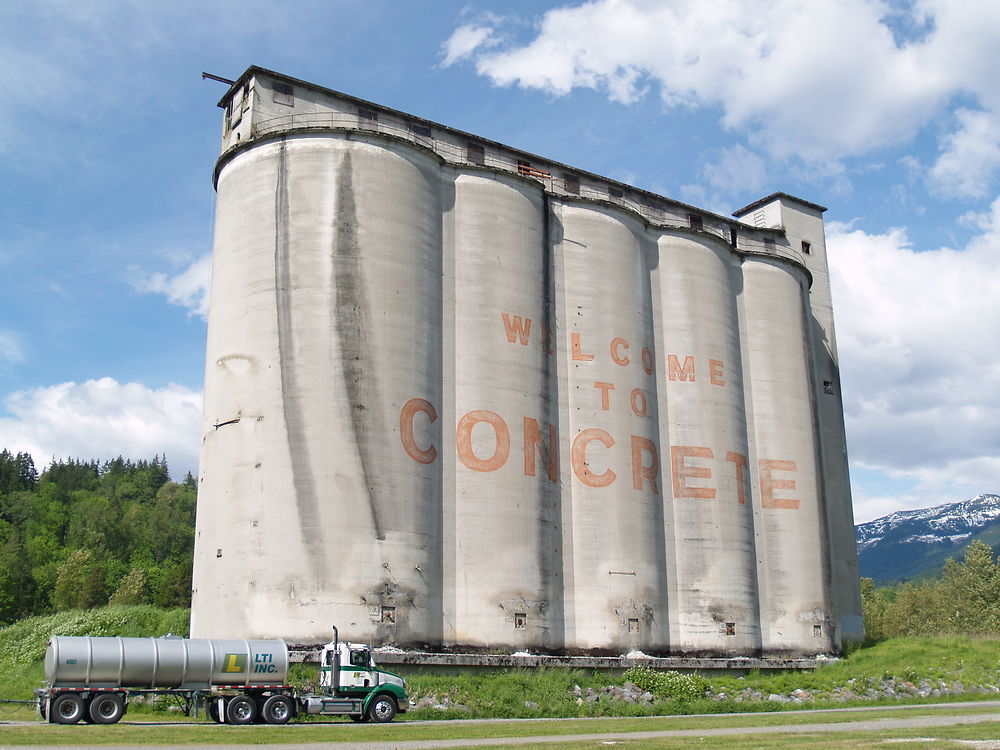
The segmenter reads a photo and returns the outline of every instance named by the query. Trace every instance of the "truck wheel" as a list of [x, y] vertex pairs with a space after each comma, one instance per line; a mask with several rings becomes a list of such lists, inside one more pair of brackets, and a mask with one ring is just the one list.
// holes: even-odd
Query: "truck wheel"
[[90, 702], [88, 713], [93, 723], [100, 724], [113, 724], [121, 720], [125, 712], [125, 704], [120, 694], [106, 693], [94, 697]]
[[51, 719], [54, 723], [63, 724], [73, 724], [79, 722], [84, 715], [84, 707], [82, 698], [78, 695], [73, 693], [67, 693], [58, 696], [52, 703], [51, 708]]
[[244, 725], [253, 723], [257, 714], [257, 707], [256, 703], [252, 698], [242, 695], [237, 695], [229, 700], [226, 706], [225, 715], [228, 723], [235, 725]]
[[392, 721], [397, 712], [397, 706], [393, 697], [386, 694], [380, 694], [375, 697], [370, 704], [367, 712], [370, 719], [375, 722], [380, 723], [384, 723]]
[[294, 713], [293, 703], [286, 695], [278, 695], [273, 695], [266, 699], [261, 709], [261, 714], [264, 721], [269, 724], [284, 724], [288, 722]]

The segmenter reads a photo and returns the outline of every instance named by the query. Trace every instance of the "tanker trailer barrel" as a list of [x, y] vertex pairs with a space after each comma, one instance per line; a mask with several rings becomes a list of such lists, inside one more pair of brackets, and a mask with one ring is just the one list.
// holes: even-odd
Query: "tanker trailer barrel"
[[45, 657], [46, 679], [49, 685], [63, 687], [180, 688], [196, 689], [219, 685], [253, 686], [283, 684], [287, 676], [289, 664], [287, 644], [282, 640], [241, 640], [67, 636], [52, 636]]

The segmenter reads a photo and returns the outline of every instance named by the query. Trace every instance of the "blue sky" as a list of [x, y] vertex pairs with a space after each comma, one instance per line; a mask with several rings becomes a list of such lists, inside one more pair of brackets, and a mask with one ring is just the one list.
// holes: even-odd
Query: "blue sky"
[[232, 79], [253, 63], [422, 116], [725, 214], [775, 190], [829, 206], [826, 216], [857, 520], [1000, 490], [1000, 8], [994, 0], [875, 2], [867, 0], [600, 0], [562, 4], [526, 2], [182, 2], [8, 0], [0, 5], [0, 57], [6, 72], [0, 126], [0, 447], [31, 451], [40, 469], [55, 457], [167, 456], [174, 476], [196, 472], [214, 195], [210, 177], [219, 146], [223, 84], [200, 80], [202, 70]]

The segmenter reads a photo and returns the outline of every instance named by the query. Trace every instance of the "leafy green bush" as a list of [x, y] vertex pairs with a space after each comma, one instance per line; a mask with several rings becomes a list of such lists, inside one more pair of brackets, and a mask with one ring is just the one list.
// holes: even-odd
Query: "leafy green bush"
[[0, 629], [0, 668], [25, 667], [43, 659], [49, 639], [54, 635], [74, 635], [143, 637], [164, 635], [169, 632], [183, 636], [188, 634], [189, 609], [165, 610], [148, 605], [116, 605], [87, 610], [70, 610], [50, 615], [25, 618], [12, 625]]
[[636, 666], [630, 668], [623, 674], [622, 679], [631, 682], [641, 689], [649, 692], [658, 697], [685, 700], [691, 700], [704, 697], [709, 682], [696, 673], [688, 673], [684, 674], [674, 671], [657, 671], [647, 667]]

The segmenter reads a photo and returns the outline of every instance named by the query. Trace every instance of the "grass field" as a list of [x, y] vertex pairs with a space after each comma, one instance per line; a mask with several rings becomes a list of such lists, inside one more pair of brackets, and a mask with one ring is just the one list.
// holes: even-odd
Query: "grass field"
[[[795, 710], [842, 706], [834, 691], [845, 688], [866, 699], [849, 705], [893, 705], [873, 716], [914, 716], [926, 710], [932, 716], [941, 709], [899, 709], [899, 705], [954, 701], [948, 713], [980, 712], [984, 710], [961, 702], [1000, 695], [976, 692], [977, 686], [1000, 686], [1000, 640], [952, 637], [929, 639], [901, 638], [853, 651], [846, 659], [834, 660], [812, 672], [751, 673], [743, 677], [703, 674], [713, 695], [726, 694], [727, 699], [659, 697], [652, 706], [618, 700], [581, 701], [578, 693], [623, 683], [619, 676], [605, 671], [555, 669], [515, 670], [449, 676], [412, 671], [405, 673], [411, 698], [432, 697], [430, 706], [406, 713], [406, 722], [433, 718], [434, 724], [397, 723], [389, 726], [358, 726], [346, 721], [299, 722], [290, 727], [232, 727], [190, 722], [165, 707], [131, 706], [125, 721], [148, 723], [105, 726], [6, 725], [0, 728], [1, 744], [185, 744], [371, 741], [466, 739], [603, 732], [640, 732], [688, 727], [702, 729], [724, 726], [758, 726], [815, 721], [853, 721], [861, 713], [810, 714]], [[114, 607], [28, 619], [0, 630], [0, 699], [30, 699], [32, 689], [44, 683], [41, 660], [50, 634], [151, 636], [169, 630], [186, 633], [186, 610], [164, 611], [149, 607]], [[962, 696], [894, 697], [879, 692], [886, 680], [962, 687]], [[772, 735], [754, 745], [754, 738], [703, 739], [698, 747], [784, 747], [790, 739]], [[861, 733], [854, 739], [861, 744], [845, 745], [845, 737], [795, 737], [795, 747], [867, 747], [876, 740]], [[997, 727], [951, 727], [934, 733], [935, 741], [943, 742], [953, 731], [958, 739], [994, 739], [1000, 737]], [[34, 714], [30, 708], [0, 703], [0, 721], [32, 721]], [[289, 681], [304, 687], [316, 681], [315, 666], [295, 665]], [[685, 747], [691, 744], [665, 744], [665, 739], [628, 738], [629, 747]], [[790, 695], [794, 690], [806, 691], [813, 699], [800, 703], [768, 701], [766, 695]], [[442, 722], [446, 719], [516, 719], [560, 718], [565, 720], [532, 722]], [[736, 700], [746, 690], [766, 696], [763, 700]], [[895, 732], [890, 736], [912, 740], [920, 736]], [[598, 726], [580, 719], [605, 716]]]
[[[793, 727], [816, 723], [845, 723], [871, 719], [912, 719], [946, 715], [995, 716], [989, 723], [960, 727], [934, 727], [931, 737], [938, 738], [994, 739], [1000, 737], [1000, 710], [996, 707], [969, 706], [892, 708], [851, 711], [789, 712], [777, 714], [510, 721], [400, 722], [387, 725], [359, 725], [341, 721], [289, 725], [281, 727], [198, 724], [168, 719], [152, 723], [147, 718], [134, 723], [130, 713], [126, 723], [110, 726], [77, 725], [63, 726], [44, 724], [2, 726], [0, 740], [5, 745], [60, 745], [253, 744], [366, 742], [387, 744], [403, 741], [436, 742], [449, 739], [486, 739], [606, 734], [622, 734], [629, 747], [685, 747], [698, 738], [642, 738], [643, 733], [676, 730], [717, 730], [722, 728]], [[752, 735], [744, 731], [739, 734], [698, 740], [698, 747], [781, 747], [813, 741], [807, 731], [785, 734]], [[876, 732], [850, 732], [844, 735], [815, 734], [815, 747], [847, 747], [868, 746], [836, 744], [864, 737], [884, 742], [886, 738], [908, 738], [928, 736], [928, 727], [918, 729], [892, 729]], [[2, 719], [10, 721], [14, 715], [5, 713]], [[575, 739], [572, 746], [582, 746]]]

